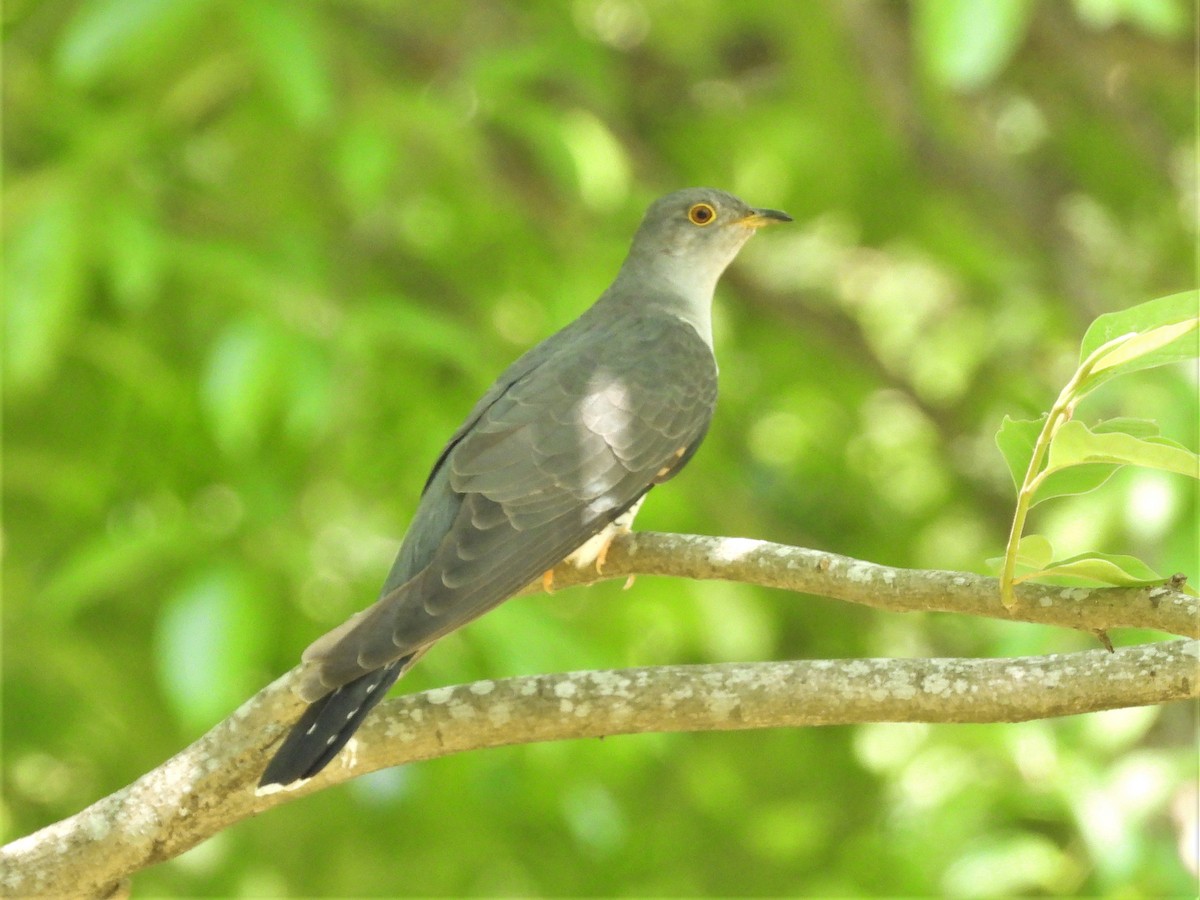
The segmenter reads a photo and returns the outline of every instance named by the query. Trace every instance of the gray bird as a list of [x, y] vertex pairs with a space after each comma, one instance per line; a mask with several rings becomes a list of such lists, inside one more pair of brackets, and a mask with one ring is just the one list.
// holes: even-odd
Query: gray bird
[[629, 524], [648, 490], [674, 476], [691, 458], [707, 432], [717, 396], [717, 367], [712, 348], [711, 301], [720, 275], [759, 226], [792, 220], [782, 211], [753, 208], [722, 190], [696, 188], [673, 192], [650, 205], [615, 281], [583, 315], [521, 356], [502, 373], [453, 434], [434, 463], [412, 522], [376, 603], [307, 647], [299, 693], [310, 705], [288, 734], [261, 776], [259, 790], [276, 790], [314, 776], [332, 760], [393, 683], [437, 640], [498, 605], [566, 559], [581, 566], [602, 564], [609, 541]]

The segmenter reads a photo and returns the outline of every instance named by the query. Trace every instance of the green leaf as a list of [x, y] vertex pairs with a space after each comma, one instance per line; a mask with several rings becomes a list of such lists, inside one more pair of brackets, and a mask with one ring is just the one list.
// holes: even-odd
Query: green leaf
[[1150, 438], [1157, 437], [1161, 431], [1158, 423], [1152, 420], [1129, 417], [1116, 417], [1111, 419], [1102, 420], [1089, 427], [1096, 434], [1105, 433], [1120, 432], [1140, 438]]
[[[1164, 326], [1175, 325], [1196, 317], [1200, 309], [1200, 292], [1192, 290], [1160, 298], [1123, 310], [1100, 316], [1089, 326], [1081, 344], [1080, 364], [1103, 345], [1123, 335], [1134, 333], [1141, 335]], [[1138, 358], [1136, 365], [1126, 364], [1123, 370], [1127, 372], [1194, 358], [1198, 355], [1198, 338], [1185, 333], [1175, 338], [1172, 342]]]
[[1086, 463], [1103, 463], [1121, 465], [1133, 465], [1173, 472], [1200, 479], [1200, 456], [1172, 442], [1161, 439], [1146, 440], [1122, 433], [1095, 433], [1079, 421], [1071, 421], [1064, 424], [1056, 433], [1051, 443], [1046, 471], [1055, 471]]
[[[1127, 340], [1113, 347], [1096, 361], [1092, 369], [1092, 376], [1107, 370], [1127, 365], [1170, 345], [1178, 340], [1182, 345], [1187, 343], [1182, 340], [1186, 335], [1200, 327], [1200, 317], [1193, 317], [1181, 322], [1158, 327], [1146, 332], [1134, 335]], [[1142, 365], [1133, 368], [1144, 368]]]
[[1019, 564], [1035, 567], [1042, 567], [1048, 564], [1053, 557], [1053, 548], [1048, 538], [1038, 534], [1029, 534], [1022, 537], [1018, 545], [1017, 554], [1017, 560]]
[[1031, 507], [1056, 497], [1077, 495], [1087, 493], [1103, 485], [1120, 466], [1113, 464], [1095, 464], [1076, 465], [1057, 471], [1049, 471], [1038, 484], [1031, 503]]
[[1036, 443], [1047, 418], [1047, 413], [1037, 420], [1016, 420], [1006, 415], [994, 439], [1007, 464], [1016, 489], [1021, 490]]
[[[1032, 498], [1031, 507], [1056, 497], [1078, 495], [1090, 492], [1103, 485], [1122, 465], [1114, 462], [1076, 463], [1056, 470], [1049, 466], [1044, 471]], [[1158, 436], [1159, 427], [1156, 422], [1143, 419], [1120, 417], [1102, 421], [1091, 427], [1093, 434], [1120, 433], [1146, 440], [1150, 443], [1173, 447], [1187, 452], [1185, 448], [1174, 442]]]
[[[1098, 488], [1110, 478], [1120, 464], [1109, 461], [1091, 463], [1078, 463], [1056, 470], [1047, 468], [1038, 484], [1032, 499], [1031, 507], [1055, 497], [1084, 494]], [[1005, 459], [1015, 486], [1020, 490], [1037, 440], [1046, 420], [1045, 414], [1038, 420], [1014, 420], [1006, 415], [996, 436], [996, 443]], [[1149, 443], [1162, 444], [1182, 449], [1179, 445], [1158, 437], [1159, 426], [1151, 420], [1132, 418], [1115, 418], [1099, 422], [1092, 428], [1095, 434], [1121, 433], [1138, 438], [1150, 439]]]
[[1163, 584], [1166, 580], [1143, 562], [1132, 556], [1089, 552], [1066, 559], [1047, 563], [1037, 570], [1021, 575], [1015, 582], [1052, 577], [1080, 578], [1107, 585], [1122, 586], [1151, 586]]

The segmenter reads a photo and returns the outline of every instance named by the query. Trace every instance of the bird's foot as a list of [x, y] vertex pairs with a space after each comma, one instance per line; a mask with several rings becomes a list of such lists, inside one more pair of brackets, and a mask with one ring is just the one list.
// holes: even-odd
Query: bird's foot
[[[604, 567], [607, 561], [607, 556], [613, 542], [618, 535], [627, 534], [632, 530], [627, 526], [623, 526], [613, 530], [601, 547], [595, 558], [594, 565], [597, 575], [602, 575]], [[636, 578], [636, 575], [630, 575], [623, 586], [622, 590], [628, 590], [633, 584]]]
[[553, 568], [544, 572], [541, 579], [542, 589], [548, 594], [552, 594], [555, 592], [554, 583], [554, 573]]
[[595, 557], [594, 564], [595, 571], [599, 575], [603, 574], [603, 569], [607, 559], [607, 555], [613, 540], [618, 532], [614, 532], [613, 534], [609, 535], [603, 543]]

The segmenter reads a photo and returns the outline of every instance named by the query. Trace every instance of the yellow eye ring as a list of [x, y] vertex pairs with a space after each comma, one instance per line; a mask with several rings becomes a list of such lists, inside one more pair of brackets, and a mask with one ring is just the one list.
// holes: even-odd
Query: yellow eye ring
[[703, 227], [716, 220], [717, 214], [713, 206], [707, 203], [702, 202], [693, 205], [688, 211], [687, 215], [690, 221], [695, 225]]

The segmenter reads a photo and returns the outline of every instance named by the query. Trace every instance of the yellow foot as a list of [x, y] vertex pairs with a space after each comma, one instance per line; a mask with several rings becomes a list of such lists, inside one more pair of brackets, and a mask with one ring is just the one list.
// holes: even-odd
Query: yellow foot
[[607, 560], [607, 556], [613, 540], [618, 532], [613, 532], [604, 542], [596, 556], [594, 566], [597, 574], [603, 574], [603, 568]]
[[555, 592], [554, 587], [554, 575], [553, 568], [543, 573], [541, 581], [542, 587], [546, 593], [551, 594]]
[[[630, 530], [627, 526], [615, 530], [605, 542], [598, 553], [595, 560], [594, 564], [597, 575], [603, 574], [603, 569], [607, 561], [607, 555], [616, 537], [622, 534], [628, 534]], [[627, 590], [633, 586], [636, 576], [631, 574], [627, 579], [622, 589]]]

